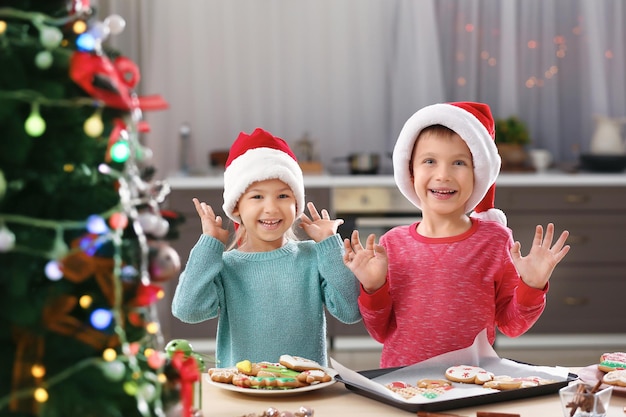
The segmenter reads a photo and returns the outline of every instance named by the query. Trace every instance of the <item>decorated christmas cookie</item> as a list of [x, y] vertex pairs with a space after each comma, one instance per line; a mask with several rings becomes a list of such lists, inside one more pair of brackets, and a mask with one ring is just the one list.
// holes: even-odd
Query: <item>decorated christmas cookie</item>
[[602, 382], [609, 385], [617, 386], [622, 387], [626, 387], [626, 369], [619, 369], [621, 370], [616, 370], [608, 372], [603, 377]]
[[296, 356], [286, 355], [281, 355], [279, 359], [279, 363], [291, 369], [298, 371], [302, 371], [318, 369], [324, 368], [318, 363], [312, 360]]
[[604, 372], [610, 372], [610, 371], [626, 369], [626, 352], [615, 352], [611, 353], [606, 353], [602, 354], [600, 358], [600, 362], [598, 365], [598, 369]]
[[493, 380], [494, 374], [485, 370], [477, 366], [463, 365], [457, 365], [448, 368], [445, 373], [445, 377], [449, 380], [454, 382], [471, 383], [481, 385], [488, 381]]

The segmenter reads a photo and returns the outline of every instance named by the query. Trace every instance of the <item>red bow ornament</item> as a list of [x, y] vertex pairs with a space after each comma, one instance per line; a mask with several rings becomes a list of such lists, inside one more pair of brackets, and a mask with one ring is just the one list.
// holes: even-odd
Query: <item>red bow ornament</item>
[[91, 96], [104, 102], [107, 106], [124, 110], [130, 110], [138, 107], [142, 110], [162, 110], [168, 107], [167, 103], [162, 97], [155, 95], [144, 97], [137, 97], [132, 94], [132, 89], [139, 82], [140, 74], [136, 64], [124, 56], [117, 57], [112, 63], [106, 56], [86, 52], [74, 51], [70, 61], [70, 78]]
[[180, 376], [181, 392], [182, 406], [183, 404], [182, 417], [191, 417], [192, 415], [194, 388], [194, 383], [200, 380], [200, 372], [195, 359], [192, 355], [186, 357], [184, 351], [178, 350], [172, 355], [172, 364], [178, 371]]

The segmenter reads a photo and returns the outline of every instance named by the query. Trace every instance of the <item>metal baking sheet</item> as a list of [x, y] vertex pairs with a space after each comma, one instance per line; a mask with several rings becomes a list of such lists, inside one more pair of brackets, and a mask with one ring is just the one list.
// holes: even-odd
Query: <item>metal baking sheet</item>
[[[578, 378], [576, 374], [569, 373], [566, 380], [534, 387], [505, 390], [484, 395], [471, 396], [445, 400], [436, 400], [426, 403], [409, 403], [385, 396], [353, 382], [342, 379], [341, 375], [335, 375], [336, 380], [343, 383], [347, 389], [356, 393], [409, 412], [426, 411], [444, 411], [473, 406], [520, 399], [552, 394], [557, 393], [559, 389], [567, 385], [572, 381]], [[399, 368], [391, 368], [360, 371], [358, 373], [370, 380], [403, 368]]]

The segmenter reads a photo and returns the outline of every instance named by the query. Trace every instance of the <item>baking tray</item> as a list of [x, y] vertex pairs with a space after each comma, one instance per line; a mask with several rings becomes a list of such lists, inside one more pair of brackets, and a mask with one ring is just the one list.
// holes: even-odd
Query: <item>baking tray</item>
[[[569, 373], [566, 380], [534, 387], [505, 390], [495, 393], [490, 393], [483, 395], [465, 397], [426, 403], [409, 403], [392, 398], [383, 396], [378, 393], [349, 381], [342, 379], [340, 374], [335, 376], [336, 380], [343, 383], [347, 389], [355, 393], [410, 412], [427, 411], [443, 411], [493, 403], [547, 395], [557, 393], [561, 388], [566, 386], [572, 381], [578, 378], [577, 374]], [[373, 379], [390, 372], [400, 369], [401, 367], [389, 368], [359, 371], [358, 373], [369, 379]]]

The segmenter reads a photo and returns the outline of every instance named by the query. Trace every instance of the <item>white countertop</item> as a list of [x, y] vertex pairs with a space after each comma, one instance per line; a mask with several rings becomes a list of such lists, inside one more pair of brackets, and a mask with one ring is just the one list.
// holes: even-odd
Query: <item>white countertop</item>
[[[568, 173], [557, 171], [550, 171], [543, 173], [500, 173], [497, 182], [497, 186], [520, 187], [531, 186], [535, 187], [558, 186], [626, 186], [626, 173], [592, 173], [588, 172]], [[392, 175], [336, 175], [323, 174], [319, 175], [305, 175], [304, 179], [305, 187], [322, 188], [390, 186], [395, 187], [395, 183]], [[191, 176], [172, 175], [166, 179], [173, 190], [196, 189], [219, 189], [223, 187], [223, 175]]]

